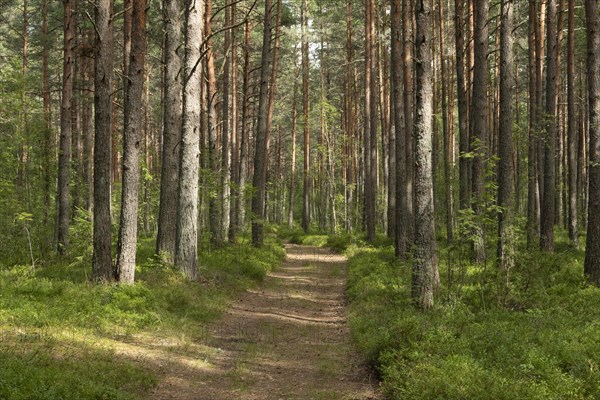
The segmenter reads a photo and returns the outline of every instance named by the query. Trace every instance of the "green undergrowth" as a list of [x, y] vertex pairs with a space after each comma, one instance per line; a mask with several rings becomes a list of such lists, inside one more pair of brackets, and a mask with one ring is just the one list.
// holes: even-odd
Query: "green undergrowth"
[[475, 266], [459, 258], [460, 253], [454, 248], [442, 248], [439, 253], [442, 286], [436, 295], [436, 306], [428, 313], [417, 312], [410, 302], [410, 262], [396, 260], [391, 246], [354, 249], [349, 259], [349, 278], [347, 294], [351, 305], [350, 325], [357, 344], [381, 376], [386, 394], [392, 399], [600, 399], [600, 289], [588, 286], [583, 277], [583, 252], [571, 249], [562, 235], [555, 254], [517, 253], [517, 266], [510, 273], [508, 294], [503, 289], [492, 260], [485, 266]]
[[146, 398], [150, 388], [156, 384], [157, 378], [149, 368], [140, 362], [119, 354], [119, 342], [134, 344], [138, 335], [159, 341], [174, 336], [181, 344], [206, 340], [206, 324], [219, 316], [239, 291], [257, 283], [283, 259], [284, 251], [280, 243], [270, 237], [266, 246], [261, 249], [254, 248], [243, 238], [241, 243], [216, 250], [201, 249], [199, 260], [201, 282], [190, 282], [171, 266], [153, 255], [154, 239], [140, 240], [135, 284], [130, 286], [92, 284], [89, 280], [91, 267], [88, 253], [65, 260], [55, 259], [34, 270], [29, 265], [0, 268], [0, 399], [125, 399]]

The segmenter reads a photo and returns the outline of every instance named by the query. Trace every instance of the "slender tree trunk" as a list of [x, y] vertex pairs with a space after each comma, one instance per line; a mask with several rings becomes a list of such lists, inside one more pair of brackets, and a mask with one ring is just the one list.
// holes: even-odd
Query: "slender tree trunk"
[[403, 40], [403, 79], [404, 101], [404, 112], [405, 144], [404, 144], [406, 163], [406, 194], [407, 198], [405, 219], [400, 223], [404, 223], [406, 227], [406, 236], [410, 244], [413, 239], [413, 222], [414, 218], [413, 207], [413, 197], [414, 163], [413, 157], [414, 149], [412, 136], [413, 128], [413, 101], [414, 97], [413, 88], [413, 64], [412, 47], [414, 42], [413, 35], [413, 0], [403, 0], [402, 14], [403, 14], [402, 24]]
[[95, 27], [96, 33], [94, 49], [95, 54], [94, 79], [95, 128], [94, 145], [94, 198], [93, 221], [93, 280], [98, 281], [110, 282], [116, 278], [112, 263], [112, 237], [111, 204], [112, 116], [112, 88], [114, 55], [113, 22], [112, 16], [113, 10], [112, 0], [97, 0], [95, 11]]
[[577, 120], [575, 110], [575, 85], [574, 48], [575, 44], [574, 35], [574, 24], [575, 4], [575, 0], [568, 0], [568, 32], [567, 55], [567, 131], [568, 173], [568, 210], [569, 216], [568, 220], [569, 238], [576, 248], [579, 246], [578, 232], [578, 215], [577, 198], [578, 194], [577, 175], [577, 135], [576, 126]]
[[87, 53], [83, 59], [83, 77], [84, 85], [87, 91], [83, 96], [84, 100], [84, 104], [82, 112], [84, 125], [83, 154], [84, 163], [83, 168], [83, 177], [86, 187], [86, 196], [85, 209], [91, 217], [93, 210], [93, 153], [94, 147], [93, 143], [94, 139], [93, 120], [92, 112], [94, 87], [93, 68], [93, 58], [89, 53], [89, 49], [93, 49], [92, 29], [87, 32], [87, 37], [84, 43], [84, 47]]
[[[273, 41], [272, 61], [268, 99], [267, 130], [269, 138], [272, 130], [272, 122], [275, 105], [275, 97], [277, 90], [277, 77], [279, 61], [281, 27], [282, 9], [282, 0], [277, 0], [277, 9], [275, 19], [275, 29]], [[269, 168], [269, 160], [267, 163], [267, 175], [266, 188], [269, 184], [270, 171]], [[279, 136], [277, 136], [276, 143], [277, 155], [280, 149]], [[274, 182], [276, 188], [279, 184], [277, 171], [275, 174], [276, 178]], [[267, 143], [267, 158], [269, 159], [269, 146]], [[266, 191], [267, 199], [269, 195], [269, 191]], [[269, 203], [264, 203], [267, 208]], [[269, 215], [266, 211], [264, 215]], [[275, 212], [279, 212], [278, 208]]]
[[50, 198], [51, 194], [51, 169], [52, 135], [51, 121], [50, 90], [49, 58], [50, 48], [48, 33], [48, 0], [42, 0], [42, 40], [43, 44], [42, 55], [42, 73], [44, 122], [44, 151], [43, 155], [44, 185], [44, 204], [45, 208], [44, 217], [44, 222], [48, 223], [49, 216], [51, 208], [51, 202]]
[[233, 27], [231, 31], [231, 93], [232, 91], [231, 110], [231, 179], [233, 183], [231, 190], [230, 223], [228, 237], [230, 243], [235, 243], [239, 227], [239, 219], [238, 204], [240, 200], [240, 187], [239, 166], [240, 160], [238, 131], [238, 65], [237, 30], [237, 3], [231, 4], [231, 15], [230, 20]]
[[433, 305], [434, 289], [436, 285], [437, 264], [434, 219], [433, 200], [432, 149], [432, 105], [433, 89], [431, 77], [431, 60], [432, 62], [430, 29], [432, 22], [432, 0], [416, 0], [415, 6], [416, 24], [416, 51], [415, 55], [416, 81], [416, 102], [414, 132], [415, 151], [414, 198], [415, 224], [414, 255], [412, 285], [412, 297], [417, 307], [422, 310], [430, 309]]
[[[351, 0], [346, 0], [346, 59], [347, 63], [346, 70], [346, 133], [347, 147], [346, 172], [345, 197], [345, 217], [346, 231], [350, 232], [353, 225], [352, 221], [353, 211], [353, 189], [348, 185], [354, 181], [355, 174], [353, 172], [354, 137], [355, 127], [353, 94], [354, 90], [353, 59], [352, 40], [352, 19]], [[356, 182], [356, 190], [358, 190], [358, 182]]]
[[272, 0], [266, 0], [265, 4], [263, 34], [259, 98], [257, 129], [254, 162], [253, 186], [257, 189], [252, 199], [252, 211], [253, 215], [252, 228], [252, 244], [258, 247], [262, 246], [264, 241], [263, 222], [265, 217], [264, 210], [266, 190], [266, 184], [267, 162], [268, 155], [267, 145], [269, 138], [269, 125], [268, 121], [269, 117], [269, 97], [268, 89], [269, 83], [269, 56], [271, 41], [271, 34], [272, 20], [271, 16]]
[[486, 256], [485, 251], [485, 237], [483, 224], [481, 219], [485, 209], [484, 199], [485, 185], [485, 164], [488, 153], [488, 127], [486, 106], [487, 100], [488, 64], [487, 60], [488, 44], [488, 30], [487, 21], [489, 4], [487, 0], [474, 1], [475, 20], [474, 35], [474, 58], [473, 91], [471, 109], [471, 129], [471, 150], [474, 154], [472, 165], [472, 179], [473, 207], [478, 220], [475, 225], [475, 230], [473, 234], [473, 245], [474, 259], [478, 262], [483, 262]]
[[449, 114], [453, 112], [448, 106], [448, 95], [447, 91], [448, 85], [445, 48], [445, 28], [443, 6], [443, 0], [438, 0], [438, 6], [439, 28], [440, 29], [439, 42], [441, 82], [441, 95], [443, 139], [444, 179], [445, 198], [446, 226], [447, 239], [448, 243], [453, 242], [454, 216], [453, 175], [451, 157], [454, 144], [450, 135]]
[[365, 223], [367, 235], [367, 241], [372, 243], [375, 239], [376, 221], [377, 177], [377, 150], [378, 146], [377, 141], [377, 104], [375, 96], [377, 92], [377, 76], [375, 68], [375, 47], [374, 38], [375, 32], [374, 9], [373, 0], [365, 0], [365, 100], [364, 123], [365, 147], [364, 145], [365, 157], [365, 188], [364, 192], [365, 198]]
[[408, 199], [407, 192], [407, 172], [406, 153], [405, 149], [406, 141], [405, 136], [411, 134], [406, 129], [404, 122], [404, 109], [403, 82], [402, 57], [403, 45], [401, 35], [402, 12], [401, 7], [401, 0], [392, 0], [391, 7], [391, 67], [392, 95], [395, 141], [396, 163], [396, 175], [397, 179], [396, 194], [396, 202], [395, 255], [401, 258], [405, 258], [408, 251], [408, 241], [407, 219], [407, 203]]
[[557, 89], [556, 85], [557, 81], [557, 61], [558, 47], [556, 33], [557, 33], [556, 16], [556, 0], [547, 0], [546, 7], [546, 16], [547, 24], [546, 28], [547, 38], [547, 53], [546, 62], [547, 66], [546, 81], [546, 103], [544, 119], [545, 123], [544, 158], [544, 188], [543, 203], [541, 217], [541, 225], [540, 246], [543, 251], [553, 252], [554, 248], [555, 199], [556, 193], [556, 178], [555, 174], [556, 166], [555, 162], [556, 144], [556, 107], [557, 99], [556, 94]]
[[217, 127], [218, 123], [216, 106], [217, 100], [217, 80], [215, 71], [214, 58], [210, 37], [212, 36], [212, 6], [213, 0], [205, 0], [206, 4], [204, 32], [206, 36], [205, 42], [206, 46], [206, 77], [208, 109], [208, 153], [209, 165], [212, 176], [211, 182], [212, 186], [209, 196], [209, 220], [210, 240], [212, 245], [219, 248], [222, 244], [222, 237], [221, 208], [219, 204], [222, 199], [220, 195], [222, 188], [220, 180], [221, 167], [218, 155], [218, 136]]
[[[498, 205], [500, 209], [498, 216], [498, 245], [497, 249], [498, 259], [498, 264], [508, 280], [508, 272], [514, 265], [514, 235], [512, 223], [512, 216], [514, 211], [513, 152], [513, 140], [512, 136], [513, 116], [512, 110], [513, 106], [513, 89], [516, 83], [513, 72], [513, 27], [514, 11], [513, 0], [502, 0], [501, 6], [500, 35], [500, 109], [499, 132], [499, 163], [498, 186]], [[505, 290], [508, 290], [508, 281], [504, 281]]]
[[310, 162], [310, 144], [309, 107], [309, 65], [308, 42], [308, 9], [307, 0], [303, 0], [301, 14], [302, 36], [302, 73], [303, 115], [303, 136], [304, 140], [303, 147], [304, 164], [303, 173], [303, 198], [302, 221], [302, 229], [307, 233], [310, 225], [310, 178], [309, 174]]
[[238, 223], [240, 227], [244, 226], [246, 205], [246, 200], [245, 189], [248, 173], [249, 139], [250, 87], [250, 63], [249, 59], [250, 45], [250, 28], [248, 20], [244, 24], [245, 29], [244, 54], [242, 98], [243, 98], [242, 109], [242, 116], [241, 129], [239, 179], [240, 195], [238, 201]]
[[529, 248], [539, 241], [539, 232], [538, 203], [539, 195], [538, 190], [536, 162], [537, 156], [537, 115], [538, 111], [537, 102], [537, 80], [536, 55], [537, 48], [536, 43], [537, 22], [535, 2], [529, 2], [528, 57], [529, 97], [529, 102], [528, 106], [529, 110], [528, 157], [528, 191], [527, 226], [527, 243]]
[[589, 140], [590, 158], [589, 169], [588, 224], [584, 271], [590, 282], [596, 286], [600, 286], [600, 75], [600, 27], [598, 2], [594, 0], [586, 0], [585, 5], [587, 34], [588, 32], [587, 47], [587, 64], [589, 107]]
[[131, 39], [131, 51], [127, 74], [127, 92], [125, 101], [123, 147], [122, 188], [120, 224], [118, 240], [117, 265], [117, 275], [120, 283], [134, 284], [139, 204], [139, 187], [140, 175], [139, 154], [144, 124], [144, 110], [141, 106], [143, 99], [146, 64], [146, 0], [133, 0]]
[[291, 143], [290, 175], [289, 201], [288, 202], [288, 224], [289, 228], [293, 228], [294, 216], [294, 210], [295, 180], [296, 149], [297, 118], [297, 104], [298, 90], [297, 65], [297, 48], [294, 49], [294, 77], [293, 100]]
[[469, 143], [468, 108], [467, 93], [470, 89], [465, 86], [465, 55], [464, 0], [455, 0], [455, 32], [456, 66], [457, 100], [458, 105], [459, 133], [459, 151], [460, 155], [459, 162], [459, 204], [461, 211], [470, 207], [470, 200], [469, 173], [470, 165], [468, 157], [465, 156], [469, 151]]
[[158, 230], [156, 248], [157, 254], [163, 254], [167, 261], [172, 261], [174, 256], [176, 237], [177, 205], [177, 184], [179, 177], [179, 162], [181, 130], [182, 85], [181, 60], [179, 53], [181, 37], [180, 0], [165, 0], [163, 12], [165, 35], [165, 71], [164, 76], [165, 84], [163, 108], [163, 137], [160, 190], [160, 199], [158, 223]]
[[[231, 46], [231, 30], [227, 29], [224, 33], [224, 59], [222, 86], [222, 97], [221, 148], [221, 203], [222, 211], [221, 216], [222, 222], [222, 226], [221, 230], [224, 234], [228, 232], [230, 224], [231, 202], [231, 127], [230, 111], [231, 107], [230, 100], [231, 68], [232, 49]], [[231, 26], [231, 0], [225, 0], [225, 27]]]
[[198, 277], [198, 193], [199, 158], [200, 91], [202, 71], [201, 51], [204, 3], [200, 0], [185, 0], [185, 42], [183, 98], [182, 130], [181, 141], [176, 236], [175, 264], [184, 272], [189, 279], [194, 280]]
[[63, 70], [63, 78], [61, 112], [61, 128], [59, 150], [58, 179], [58, 188], [57, 192], [58, 202], [58, 233], [57, 250], [62, 256], [66, 251], [68, 247], [68, 238], [70, 207], [69, 207], [71, 147], [72, 123], [71, 124], [72, 112], [73, 78], [73, 69], [74, 57], [73, 52], [74, 34], [75, 28], [73, 24], [73, 9], [74, 5], [73, 0], [63, 0], [64, 11]]

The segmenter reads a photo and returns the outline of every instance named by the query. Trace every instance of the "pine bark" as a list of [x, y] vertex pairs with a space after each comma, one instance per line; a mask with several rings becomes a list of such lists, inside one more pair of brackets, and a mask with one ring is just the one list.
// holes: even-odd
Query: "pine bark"
[[[508, 272], [514, 265], [514, 235], [512, 221], [514, 204], [513, 159], [513, 140], [512, 136], [513, 116], [513, 89], [516, 83], [513, 72], [513, 29], [514, 9], [513, 0], [502, 0], [501, 6], [500, 35], [500, 109], [499, 132], [499, 163], [498, 186], [498, 205], [500, 209], [498, 216], [498, 244], [497, 248], [498, 262], [500, 269], [505, 272], [505, 276], [508, 277]], [[503, 284], [507, 288], [508, 282]]]
[[310, 140], [309, 111], [309, 65], [308, 42], [308, 9], [307, 0], [303, 0], [301, 14], [302, 36], [302, 88], [303, 128], [303, 154], [304, 158], [303, 171], [303, 197], [302, 220], [302, 229], [307, 233], [310, 225], [310, 177], [309, 173], [310, 163]]
[[487, 99], [488, 65], [487, 57], [488, 49], [488, 30], [487, 21], [489, 5], [488, 0], [474, 1], [474, 57], [473, 90], [471, 109], [471, 150], [473, 154], [472, 169], [472, 191], [473, 195], [472, 204], [477, 220], [472, 235], [474, 259], [478, 262], [483, 262], [486, 256], [485, 251], [485, 244], [484, 229], [481, 217], [485, 208], [484, 202], [485, 182], [485, 164], [488, 153], [488, 142]]
[[296, 144], [297, 122], [297, 104], [298, 90], [297, 67], [296, 63], [297, 57], [297, 48], [295, 48], [294, 55], [294, 78], [292, 108], [292, 121], [291, 144], [290, 171], [290, 184], [288, 196], [288, 224], [289, 228], [293, 228], [294, 218], [295, 189], [296, 181], [295, 183], [296, 176], [295, 171], [296, 165]]
[[165, 86], [164, 90], [162, 155], [160, 193], [160, 200], [156, 249], [157, 253], [165, 256], [167, 261], [173, 261], [175, 249], [177, 212], [177, 184], [179, 177], [179, 144], [181, 136], [182, 106], [182, 86], [181, 59], [179, 53], [181, 37], [180, 0], [165, 0], [163, 9], [164, 15], [165, 43], [165, 67], [164, 76]]
[[[465, 42], [465, 23], [464, 0], [455, 0], [455, 33], [456, 67], [457, 102], [458, 114], [459, 142], [459, 209], [464, 210], [470, 208], [470, 185], [469, 187], [470, 165], [469, 158], [465, 156], [469, 151], [470, 135], [469, 131], [468, 100], [468, 93], [471, 89], [466, 86], [466, 77], [465, 72], [466, 60], [465, 53], [467, 48]], [[466, 74], [470, 73], [467, 68]]]
[[546, 103], [544, 119], [545, 134], [544, 141], [544, 181], [543, 202], [541, 212], [541, 223], [540, 246], [543, 251], [552, 252], [554, 248], [555, 199], [556, 193], [556, 165], [555, 161], [556, 145], [556, 126], [557, 120], [556, 116], [557, 98], [557, 60], [558, 50], [556, 16], [556, 0], [547, 0], [546, 7], [546, 16], [547, 52], [546, 63], [547, 67], [546, 78]]
[[[222, 86], [222, 110], [221, 114], [222, 118], [221, 127], [221, 180], [220, 184], [221, 188], [221, 220], [223, 236], [228, 233], [230, 224], [231, 204], [231, 123], [232, 124], [230, 116], [231, 104], [230, 88], [231, 82], [231, 61], [232, 57], [231, 38], [231, 30], [227, 28], [224, 34], [224, 59]], [[231, 0], [226, 0], [224, 5], [225, 9], [225, 27], [231, 26]]]
[[598, 4], [596, 0], [585, 0], [587, 39], [587, 64], [589, 107], [589, 178], [588, 211], [588, 224], [584, 272], [590, 283], [600, 287], [600, 25]]
[[404, 258], [407, 256], [409, 240], [407, 227], [408, 225], [407, 204], [408, 200], [407, 191], [407, 169], [405, 145], [407, 141], [405, 136], [412, 133], [406, 130], [404, 122], [405, 113], [404, 115], [403, 74], [403, 63], [402, 56], [403, 46], [401, 34], [402, 19], [401, 0], [392, 0], [391, 7], [391, 67], [392, 97], [395, 140], [396, 166], [396, 202], [395, 253], [397, 257]]
[[431, 73], [431, 39], [430, 28], [433, 21], [432, 16], [432, 0], [416, 0], [415, 5], [416, 25], [415, 60], [416, 76], [415, 121], [413, 134], [415, 147], [414, 202], [415, 219], [414, 224], [414, 255], [412, 277], [412, 295], [415, 305], [422, 310], [429, 310], [433, 305], [434, 299], [435, 277], [437, 273], [436, 245], [435, 238], [433, 199], [432, 148], [432, 120], [433, 114], [432, 105], [433, 89]]
[[72, 106], [74, 70], [74, 57], [73, 48], [75, 27], [73, 23], [73, 12], [74, 4], [73, 0], [63, 0], [64, 17], [63, 22], [64, 35], [63, 42], [63, 73], [61, 111], [61, 124], [59, 148], [58, 177], [58, 187], [57, 191], [58, 203], [57, 250], [62, 255], [66, 252], [69, 242], [68, 234], [70, 215], [70, 173], [72, 129]]
[[567, 57], [567, 136], [568, 170], [568, 223], [569, 237], [571, 242], [575, 247], [579, 247], [578, 230], [578, 213], [577, 200], [578, 196], [577, 173], [577, 116], [575, 110], [575, 78], [574, 55], [575, 40], [574, 30], [575, 0], [568, 0], [568, 22]]
[[218, 247], [222, 246], [223, 236], [223, 229], [221, 221], [222, 211], [220, 204], [222, 198], [220, 194], [222, 189], [220, 180], [221, 168], [218, 151], [218, 140], [217, 125], [218, 123], [216, 105], [217, 101], [217, 81], [215, 69], [215, 63], [211, 40], [212, 32], [212, 0], [206, 0], [206, 9], [204, 17], [205, 28], [204, 29], [206, 50], [206, 71], [208, 126], [208, 161], [212, 176], [212, 189], [209, 194], [209, 219], [210, 241], [213, 246]]
[[364, 165], [365, 180], [364, 195], [366, 239], [371, 243], [375, 240], [376, 218], [377, 180], [377, 106], [376, 97], [377, 89], [375, 63], [375, 32], [374, 7], [373, 0], [365, 0], [365, 86], [364, 119]]
[[263, 225], [265, 216], [264, 211], [265, 207], [267, 160], [268, 155], [267, 150], [267, 144], [269, 139], [268, 122], [268, 106], [269, 100], [268, 96], [271, 34], [272, 20], [271, 16], [272, 0], [265, 0], [261, 65], [257, 129], [255, 146], [254, 167], [253, 184], [256, 190], [252, 199], [252, 244], [257, 247], [262, 246], [264, 241], [264, 229]]
[[413, 210], [414, 176], [414, 161], [413, 157], [414, 151], [412, 131], [413, 133], [413, 115], [414, 97], [413, 82], [414, 78], [413, 73], [413, 58], [412, 51], [414, 42], [413, 27], [413, 0], [403, 0], [402, 12], [403, 16], [402, 22], [403, 52], [403, 79], [404, 101], [404, 114], [405, 142], [404, 147], [406, 163], [406, 213], [404, 221], [407, 237], [410, 245], [413, 239], [413, 226], [414, 214]]
[[147, 47], [146, 32], [146, 0], [132, 0], [132, 8], [131, 51], [128, 65], [127, 78], [128, 82], [125, 103], [124, 120], [122, 182], [121, 208], [117, 255], [117, 275], [120, 283], [133, 284], [135, 277], [136, 251], [139, 207], [139, 194], [140, 174], [139, 155], [144, 127], [144, 110], [141, 106], [143, 99], [146, 64], [146, 51]]
[[182, 270], [189, 279], [194, 280], [198, 277], [198, 190], [199, 166], [199, 138], [200, 116], [200, 89], [202, 72], [201, 51], [204, 5], [202, 1], [192, 0], [185, 0], [185, 50], [183, 74], [184, 78], [182, 126], [177, 214], [175, 264]]
[[95, 54], [94, 77], [95, 130], [94, 143], [94, 198], [93, 221], [93, 281], [109, 282], [116, 278], [112, 262], [112, 233], [111, 210], [112, 112], [112, 93], [114, 50], [113, 25], [113, 0], [98, 0], [95, 11], [95, 21], [96, 33], [94, 49]]

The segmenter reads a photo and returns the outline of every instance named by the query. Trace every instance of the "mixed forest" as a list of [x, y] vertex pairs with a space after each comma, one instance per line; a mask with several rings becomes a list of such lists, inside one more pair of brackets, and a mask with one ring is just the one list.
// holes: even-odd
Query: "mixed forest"
[[148, 398], [161, 379], [152, 368], [114, 354], [133, 337], [153, 343], [177, 336], [182, 355], [197, 343], [203, 326], [217, 319], [240, 293], [262, 281], [285, 258], [284, 243], [331, 248], [348, 258], [346, 287], [347, 315], [353, 342], [381, 381], [381, 392], [391, 398], [600, 399], [600, 14], [598, 0], [61, 0], [0, 0], [0, 399]]

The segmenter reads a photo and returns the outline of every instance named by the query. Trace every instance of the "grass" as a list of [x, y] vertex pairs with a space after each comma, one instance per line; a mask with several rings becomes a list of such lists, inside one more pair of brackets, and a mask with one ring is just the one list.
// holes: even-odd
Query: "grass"
[[262, 250], [243, 243], [214, 251], [202, 250], [199, 261], [202, 282], [190, 282], [171, 266], [163, 263], [153, 253], [153, 239], [140, 240], [138, 252], [137, 284], [131, 286], [95, 285], [89, 282], [90, 269], [88, 245], [81, 243], [79, 256], [68, 260], [54, 259], [34, 271], [28, 266], [3, 267], [0, 271], [0, 399], [127, 399], [146, 398], [149, 390], [157, 383], [157, 378], [145, 363], [118, 354], [119, 342], [134, 343], [139, 335], [147, 339], [175, 338], [180, 345], [172, 351], [185, 352], [189, 343], [205, 340], [206, 324], [218, 317], [238, 292], [258, 282], [281, 261], [284, 251], [279, 243], [272, 238]]
[[349, 263], [348, 296], [351, 304], [350, 325], [357, 344], [380, 374], [386, 394], [392, 399], [600, 399], [600, 289], [588, 286], [583, 277], [583, 252], [570, 248], [565, 237], [560, 235], [556, 254], [528, 253], [522, 249], [517, 258], [517, 265], [510, 275], [510, 290], [507, 296], [500, 289], [499, 278], [491, 259], [487, 267], [473, 265], [461, 259], [457, 248], [443, 248], [440, 252], [440, 273], [443, 285], [437, 294], [435, 308], [427, 313], [420, 313], [410, 304], [410, 263], [395, 260], [392, 246], [353, 249]]

